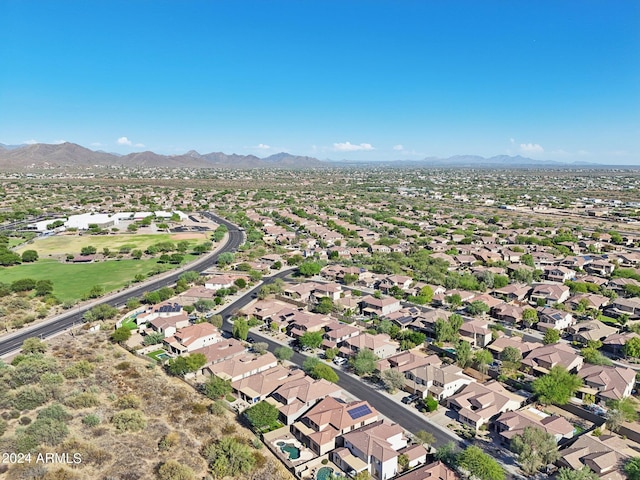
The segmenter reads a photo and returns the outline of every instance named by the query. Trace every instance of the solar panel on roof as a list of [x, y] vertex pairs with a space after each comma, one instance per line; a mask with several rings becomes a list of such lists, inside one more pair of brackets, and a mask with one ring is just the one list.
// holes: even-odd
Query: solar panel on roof
[[362, 405], [347, 411], [351, 418], [355, 420], [356, 419], [361, 417], [372, 413], [368, 405]]

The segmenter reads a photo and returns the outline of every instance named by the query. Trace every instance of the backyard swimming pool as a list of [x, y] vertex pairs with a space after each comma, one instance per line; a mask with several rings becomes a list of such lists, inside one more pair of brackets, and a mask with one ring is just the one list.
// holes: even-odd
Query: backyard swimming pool
[[287, 453], [289, 455], [289, 459], [292, 460], [296, 460], [300, 458], [300, 449], [294, 445], [283, 442], [278, 442], [277, 445], [281, 450], [283, 453]]

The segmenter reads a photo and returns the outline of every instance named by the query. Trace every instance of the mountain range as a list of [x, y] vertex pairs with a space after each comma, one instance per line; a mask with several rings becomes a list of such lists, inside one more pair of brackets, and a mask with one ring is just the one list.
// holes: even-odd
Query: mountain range
[[428, 157], [421, 160], [399, 160], [387, 162], [364, 162], [320, 160], [312, 157], [293, 155], [283, 152], [263, 158], [252, 155], [227, 154], [220, 152], [201, 154], [193, 150], [181, 155], [162, 155], [150, 151], [138, 152], [122, 155], [100, 151], [94, 151], [73, 143], [66, 142], [59, 144], [0, 145], [0, 170], [14, 170], [48, 168], [84, 168], [99, 166], [156, 167], [182, 168], [301, 168], [372, 165], [390, 167], [453, 167], [476, 168], [534, 168], [578, 166], [594, 167], [598, 165], [586, 163], [564, 163], [552, 161], [536, 160], [526, 157], [501, 155], [488, 158], [472, 155], [460, 155], [447, 158]]

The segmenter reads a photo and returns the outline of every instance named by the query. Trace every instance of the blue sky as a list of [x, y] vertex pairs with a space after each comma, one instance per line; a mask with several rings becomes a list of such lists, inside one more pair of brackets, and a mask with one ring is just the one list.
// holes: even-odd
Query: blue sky
[[624, 1], [360, 0], [163, 1], [159, 0], [28, 1], [0, 0], [0, 143], [72, 141], [90, 148], [122, 153], [145, 150], [168, 154], [220, 151], [264, 156], [281, 151], [332, 159], [376, 160], [415, 159], [431, 156], [520, 154], [539, 159], [640, 164], [640, 1]]

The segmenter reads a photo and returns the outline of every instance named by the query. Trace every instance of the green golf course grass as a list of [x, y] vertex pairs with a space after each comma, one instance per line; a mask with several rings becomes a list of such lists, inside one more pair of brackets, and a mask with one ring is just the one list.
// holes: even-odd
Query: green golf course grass
[[[35, 280], [51, 280], [54, 288], [53, 294], [64, 302], [79, 300], [91, 290], [97, 284], [104, 288], [105, 293], [120, 289], [133, 280], [137, 274], [146, 275], [159, 267], [168, 270], [178, 267], [180, 265], [158, 264], [157, 259], [141, 260], [113, 260], [83, 264], [75, 264], [61, 263], [56, 260], [43, 259], [34, 263], [22, 264], [0, 269], [0, 282], [8, 283], [25, 278], [31, 278]], [[189, 262], [198, 257], [193, 255], [185, 255], [183, 263]]]
[[[16, 253], [20, 254], [25, 250], [36, 250], [42, 259], [49, 255], [78, 254], [83, 247], [94, 246], [100, 254], [105, 247], [116, 253], [121, 247], [128, 246], [132, 249], [140, 249], [144, 250], [149, 246], [157, 243], [170, 241], [176, 243], [182, 240], [179, 235], [162, 233], [158, 234], [128, 234], [106, 235], [57, 235], [36, 240], [17, 249]], [[209, 238], [206, 234], [192, 233], [193, 238], [185, 239], [191, 247], [203, 242]]]

